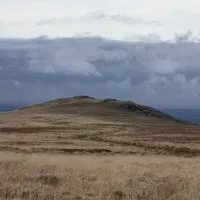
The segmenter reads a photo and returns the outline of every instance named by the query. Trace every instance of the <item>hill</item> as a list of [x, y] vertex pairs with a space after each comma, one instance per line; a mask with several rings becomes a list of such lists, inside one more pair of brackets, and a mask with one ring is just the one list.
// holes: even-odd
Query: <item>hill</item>
[[146, 121], [151, 122], [155, 121], [160, 122], [158, 121], [164, 120], [168, 122], [189, 123], [189, 122], [170, 116], [170, 115], [148, 106], [141, 105], [134, 102], [128, 101], [122, 101], [114, 99], [97, 99], [92, 97], [86, 96], [76, 96], [69, 98], [63, 98], [50, 101], [38, 104], [34, 104], [21, 107], [15, 110], [26, 112], [50, 113], [59, 114], [76, 114], [80, 116], [87, 116], [104, 119], [105, 120], [112, 120], [121, 122], [130, 121], [130, 122], [139, 121], [145, 122]]
[[196, 126], [186, 121], [180, 120], [153, 108], [128, 101], [122, 101], [114, 99], [98, 99], [86, 96], [74, 96], [76, 97], [58, 99], [42, 103], [29, 105], [21, 107], [12, 111], [4, 112], [0, 113], [0, 151], [8, 151], [22, 153], [79, 154], [133, 154], [146, 155], [152, 154], [188, 156], [196, 156], [200, 155], [200, 126]]

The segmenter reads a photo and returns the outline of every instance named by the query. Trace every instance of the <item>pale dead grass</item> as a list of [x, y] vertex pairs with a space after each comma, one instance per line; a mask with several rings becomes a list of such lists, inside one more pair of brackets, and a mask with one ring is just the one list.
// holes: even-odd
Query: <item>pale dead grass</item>
[[[6, 113], [0, 113], [0, 200], [200, 200], [200, 126], [173, 123], [160, 119], [139, 115], [129, 112], [122, 115], [114, 109], [95, 110], [94, 107], [81, 106], [77, 107], [62, 106], [65, 101], [60, 100], [41, 104], [38, 108], [37, 104], [27, 111], [20, 110]], [[41, 111], [41, 106], [48, 108], [52, 103], [58, 105], [53, 109]], [[192, 156], [192, 158], [185, 158], [182, 156]], [[75, 97], [72, 101], [78, 101]]]
[[126, 154], [150, 155], [154, 154], [159, 155], [196, 156], [200, 156], [200, 126], [194, 126], [182, 124], [172, 124], [167, 122], [159, 121], [158, 119], [152, 118], [151, 123], [133, 116], [129, 116], [129, 121], [125, 120], [120, 122], [114, 119], [106, 120], [100, 119], [97, 117], [85, 116], [77, 114], [79, 110], [75, 109], [76, 112], [72, 113], [64, 112], [59, 114], [55, 113], [40, 113], [28, 111], [16, 111], [4, 113], [0, 113], [0, 151], [4, 151], [30, 153], [35, 153], [37, 152], [46, 153], [85, 154], [97, 154]]
[[0, 153], [0, 199], [5, 200], [62, 200], [79, 200], [130, 200], [200, 200], [200, 158], [182, 158], [158, 156], [79, 156], [46, 155], [42, 154], [38, 155], [34, 154], [28, 155], [9, 153]]

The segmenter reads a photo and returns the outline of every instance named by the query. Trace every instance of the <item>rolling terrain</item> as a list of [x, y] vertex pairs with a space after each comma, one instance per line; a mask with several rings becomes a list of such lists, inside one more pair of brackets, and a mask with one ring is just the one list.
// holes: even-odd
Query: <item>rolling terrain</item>
[[29, 153], [45, 153], [82, 154], [131, 154], [146, 155], [150, 154], [163, 155], [195, 156], [200, 155], [200, 127], [183, 120], [177, 119], [150, 107], [140, 105], [133, 102], [125, 101], [119, 101], [115, 99], [97, 99], [86, 96], [77, 96], [70, 98], [58, 99], [38, 104], [34, 104], [21, 107], [12, 111], [0, 113], [0, 151], [7, 151]]
[[11, 111], [0, 113], [0, 199], [7, 200], [106, 200], [200, 200], [200, 181], [199, 177], [200, 161], [200, 126], [196, 126], [191, 123], [170, 116], [153, 108], [126, 101], [119, 101], [115, 99], [97, 99], [86, 96], [77, 96], [70, 98], [58, 99], [38, 104], [24, 106]]

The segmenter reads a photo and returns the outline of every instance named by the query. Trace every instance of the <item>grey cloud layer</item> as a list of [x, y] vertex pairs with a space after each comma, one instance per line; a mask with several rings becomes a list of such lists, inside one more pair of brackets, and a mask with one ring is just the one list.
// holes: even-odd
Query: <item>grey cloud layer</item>
[[114, 41], [104, 39], [99, 37], [85, 38], [70, 38], [46, 39], [42, 37], [30, 40], [0, 40], [0, 91], [1, 93], [0, 102], [28, 102], [41, 101], [54, 98], [85, 94], [100, 97], [109, 97], [133, 100], [140, 103], [156, 106], [181, 107], [191, 107], [200, 106], [200, 78], [200, 58], [199, 54], [200, 50], [200, 43], [189, 42], [169, 43], [165, 42], [153, 43], [143, 43], [139, 42], [135, 43]]
[[125, 14], [109, 14], [101, 12], [93, 12], [86, 15], [86, 16], [91, 19], [98, 20], [109, 20], [117, 22], [125, 23], [130, 24], [141, 24], [150, 25], [154, 24], [157, 25], [161, 25], [161, 23], [159, 21], [155, 20], [149, 20], [136, 17], [129, 16]]
[[137, 17], [135, 17], [124, 14], [119, 13], [115, 14], [110, 14], [103, 12], [97, 11], [93, 11], [95, 12], [88, 13], [84, 15], [77, 17], [79, 16], [73, 17], [69, 17], [57, 18], [53, 19], [45, 20], [38, 21], [35, 25], [44, 26], [42, 25], [58, 24], [67, 23], [71, 21], [75, 21], [79, 20], [83, 21], [84, 20], [97, 20], [110, 21], [127, 24], [132, 25], [154, 25], [161, 26], [161, 22], [160, 22], [157, 20], [150, 20]]

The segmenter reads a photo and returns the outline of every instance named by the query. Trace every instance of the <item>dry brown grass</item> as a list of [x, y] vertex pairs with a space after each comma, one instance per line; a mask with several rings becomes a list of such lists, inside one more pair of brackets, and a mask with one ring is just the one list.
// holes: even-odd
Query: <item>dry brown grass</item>
[[0, 113], [0, 151], [7, 151], [29, 153], [43, 152], [49, 153], [82, 154], [134, 154], [142, 155], [146, 154], [188, 156], [200, 156], [200, 126], [187, 125], [183, 124], [171, 123], [153, 118], [151, 119], [151, 123], [137, 118], [130, 118], [128, 122], [126, 121], [117, 122], [114, 120], [104, 120], [97, 117], [79, 116], [77, 114], [65, 113], [60, 114], [50, 113], [40, 113], [16, 111], [17, 112]]
[[[60, 100], [38, 105], [34, 105], [29, 109], [21, 110], [5, 113], [0, 113], [0, 199], [5, 200], [200, 200], [200, 126], [195, 126], [187, 124], [182, 124], [145, 115], [123, 111], [121, 116], [121, 111], [109, 107], [102, 110], [95, 107], [77, 105], [69, 106], [75, 101], [80, 101], [76, 98], [66, 102]], [[95, 100], [88, 99], [89, 102]], [[184, 158], [189, 156], [193, 158]]]
[[35, 155], [27, 156], [18, 154], [2, 153], [0, 155], [0, 199], [5, 200], [39, 200], [73, 200], [77, 199], [86, 200], [146, 200], [200, 200], [200, 160], [196, 158], [187, 159], [183, 158], [152, 156], [146, 156], [142, 157], [136, 156], [76, 156]]

